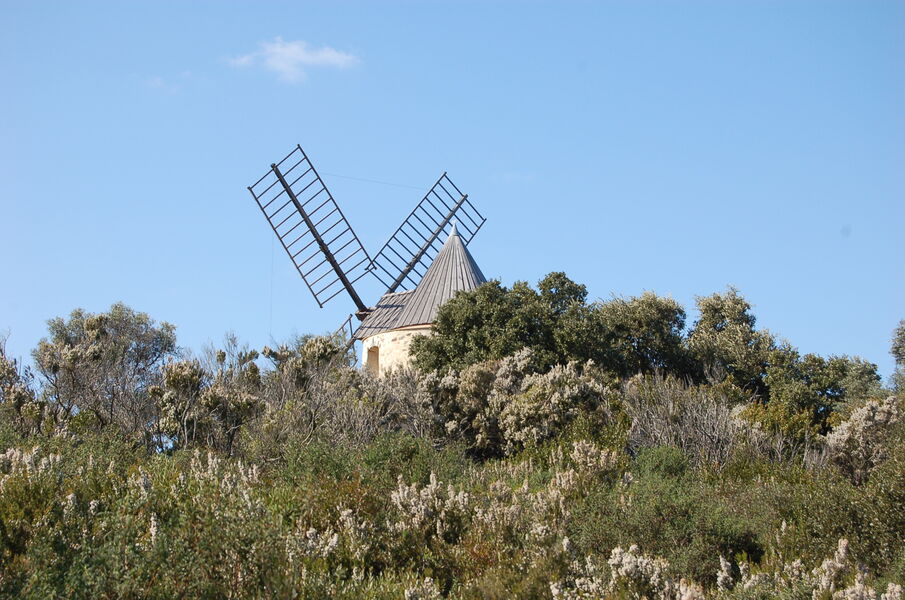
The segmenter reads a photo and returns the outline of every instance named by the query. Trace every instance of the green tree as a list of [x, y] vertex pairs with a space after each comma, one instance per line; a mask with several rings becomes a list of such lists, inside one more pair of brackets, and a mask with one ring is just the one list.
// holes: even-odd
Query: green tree
[[159, 449], [177, 449], [192, 446], [198, 439], [204, 439], [210, 428], [210, 421], [201, 403], [201, 398], [209, 383], [210, 375], [197, 360], [170, 361], [161, 368], [162, 378], [160, 385], [152, 386], [149, 391], [150, 398], [155, 402], [159, 416], [156, 429], [157, 435], [155, 441]]
[[159, 380], [159, 367], [177, 352], [174, 326], [164, 322], [159, 325], [145, 313], [137, 312], [122, 303], [116, 303], [106, 313], [92, 314], [80, 309], [74, 310], [67, 319], [55, 318], [48, 321], [49, 337], [41, 340], [33, 353], [35, 364], [44, 382], [44, 396], [65, 417], [78, 416], [82, 422], [98, 427], [115, 426], [130, 436], [147, 437], [155, 417], [155, 404], [148, 396], [148, 389]]
[[602, 338], [587, 340], [593, 347], [595, 356], [590, 356], [605, 369], [621, 377], [627, 377], [640, 373], [661, 371], [683, 376], [688, 374], [690, 367], [688, 354], [684, 346], [683, 330], [685, 325], [686, 313], [680, 304], [672, 298], [661, 297], [651, 292], [645, 292], [640, 297], [618, 298], [596, 305], [593, 318], [599, 319]]
[[568, 278], [564, 272], [552, 272], [538, 282], [538, 287], [541, 300], [557, 315], [561, 315], [574, 305], [584, 304], [587, 297], [587, 287], [577, 283]]
[[5, 340], [0, 339], [0, 405], [4, 412], [4, 416], [8, 418], [19, 433], [27, 435], [40, 432], [46, 416], [46, 403], [41, 401], [36, 394], [33, 383], [33, 375], [30, 369], [21, 365], [18, 361], [7, 356], [5, 348]]
[[825, 434], [839, 418], [835, 417], [847, 402], [860, 399], [880, 393], [880, 379], [875, 365], [857, 357], [833, 356], [826, 358], [813, 354], [802, 355], [790, 345], [786, 343], [771, 351], [764, 381], [769, 393], [763, 398], [759, 408], [754, 408], [751, 414], [773, 430], [797, 437], [818, 433]]
[[902, 319], [893, 333], [891, 349], [891, 353], [895, 361], [896, 366], [896, 370], [893, 376], [892, 381], [895, 390], [900, 394], [905, 392], [905, 319]]
[[213, 352], [216, 367], [211, 384], [201, 396], [201, 403], [207, 410], [216, 425], [217, 432], [217, 445], [228, 455], [232, 455], [235, 438], [242, 426], [260, 410], [262, 405], [262, 382], [260, 370], [254, 361], [259, 357], [258, 352], [241, 345], [234, 334], [227, 334], [225, 341], [224, 348]]
[[[411, 349], [417, 367], [424, 371], [462, 369], [469, 365], [488, 360], [500, 359], [526, 347], [534, 349], [544, 364], [555, 362], [554, 330], [557, 318], [551, 306], [525, 282], [518, 282], [509, 290], [497, 281], [491, 281], [472, 291], [459, 293], [440, 308], [433, 326], [433, 335], [414, 339]], [[562, 298], [556, 294], [548, 294], [548, 299], [557, 303]]]
[[439, 309], [431, 337], [415, 338], [411, 348], [417, 366], [423, 371], [461, 370], [470, 365], [489, 360], [499, 360], [524, 348], [530, 348], [540, 370], [573, 361], [583, 364], [590, 360], [611, 373], [625, 377], [641, 372], [663, 370], [682, 376], [691, 372], [690, 357], [684, 345], [683, 331], [686, 317], [684, 310], [675, 300], [647, 292], [640, 296], [590, 304], [586, 303], [587, 289], [558, 271], [548, 275], [538, 283], [539, 293], [523, 282], [518, 282], [509, 290], [494, 280], [473, 291], [460, 293]]
[[746, 390], [763, 394], [765, 390], [764, 377], [770, 353], [776, 347], [772, 335], [768, 332], [755, 330], [756, 319], [751, 312], [751, 306], [739, 293], [737, 289], [729, 287], [726, 293], [697, 298], [697, 305], [700, 315], [689, 334], [688, 346], [701, 370], [712, 377], [728, 376], [733, 383]]

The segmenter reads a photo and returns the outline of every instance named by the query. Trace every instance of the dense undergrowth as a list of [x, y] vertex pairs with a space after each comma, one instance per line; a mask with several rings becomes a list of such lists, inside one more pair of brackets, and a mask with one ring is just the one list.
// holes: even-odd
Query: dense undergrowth
[[593, 362], [546, 365], [533, 348], [430, 374], [406, 371], [378, 380], [349, 365], [339, 347], [319, 337], [264, 351], [270, 365], [232, 340], [198, 358], [177, 354], [172, 331], [120, 306], [107, 313], [51, 323], [52, 334], [36, 351], [37, 376], [0, 353], [0, 596], [22, 598], [671, 598], [831, 598], [901, 600], [905, 571], [905, 404], [894, 391], [872, 386], [868, 392], [838, 396], [831, 414], [817, 415], [828, 427], [774, 427], [763, 415], [770, 400], [724, 377], [698, 381], [655, 369], [626, 378]]

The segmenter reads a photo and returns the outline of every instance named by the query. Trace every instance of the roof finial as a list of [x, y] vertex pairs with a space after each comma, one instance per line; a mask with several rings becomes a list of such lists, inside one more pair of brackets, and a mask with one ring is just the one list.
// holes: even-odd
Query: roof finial
[[456, 220], [452, 220], [451, 225], [452, 223], [452, 226], [448, 237], [458, 236], [457, 235], [457, 222]]

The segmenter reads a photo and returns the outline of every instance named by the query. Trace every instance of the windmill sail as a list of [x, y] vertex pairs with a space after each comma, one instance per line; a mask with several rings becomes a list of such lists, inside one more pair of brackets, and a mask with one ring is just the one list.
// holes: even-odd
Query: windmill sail
[[320, 307], [344, 290], [352, 297], [361, 316], [368, 310], [352, 285], [367, 273], [371, 260], [337, 204], [305, 153], [299, 145], [282, 160], [271, 165], [271, 169], [248, 189]]
[[486, 220], [444, 172], [435, 184], [376, 255], [369, 265], [370, 272], [388, 288], [387, 293], [394, 292], [398, 289], [409, 290], [416, 287], [442, 246], [441, 239], [447, 239], [443, 232], [449, 233], [453, 219], [457, 219], [459, 235], [464, 243], [468, 244]]

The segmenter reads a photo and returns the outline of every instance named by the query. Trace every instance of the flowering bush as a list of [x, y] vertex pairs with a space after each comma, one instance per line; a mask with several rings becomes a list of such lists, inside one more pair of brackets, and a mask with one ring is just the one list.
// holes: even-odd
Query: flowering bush
[[613, 421], [615, 392], [604, 383], [604, 379], [590, 362], [581, 368], [575, 363], [555, 366], [544, 373], [535, 372], [536, 363], [533, 351], [527, 348], [505, 359], [474, 364], [459, 373], [453, 371], [442, 376], [436, 373], [424, 377], [423, 391], [430, 399], [444, 435], [465, 438], [478, 456], [511, 455], [527, 447], [534, 447], [559, 434], [580, 415], [602, 427]]
[[855, 484], [864, 483], [871, 471], [886, 458], [888, 453], [887, 442], [893, 426], [899, 421], [902, 415], [902, 408], [898, 398], [891, 396], [882, 401], [869, 400], [853, 412], [850, 417], [835, 428], [826, 438], [827, 446], [832, 460]]
[[[56, 339], [44, 348], [45, 369], [63, 374], [36, 384], [27, 370], [0, 353], [0, 598], [264, 597], [361, 598], [753, 599], [768, 598], [901, 600], [905, 568], [905, 439], [901, 398], [843, 400], [837, 372], [855, 373], [849, 389], [874, 381], [867, 365], [800, 358], [785, 366], [825, 379], [802, 391], [833, 413], [818, 415], [827, 435], [801, 410], [804, 439], [745, 412], [786, 409], [745, 392], [732, 380], [757, 362], [726, 363], [734, 376], [697, 384], [654, 372], [618, 382], [589, 362], [545, 367], [535, 348], [434, 376], [403, 370], [381, 379], [355, 369], [336, 339], [307, 337], [262, 353], [271, 365], [228, 336], [225, 346], [197, 357], [173, 355], [169, 328], [157, 328], [143, 316], [121, 311], [117, 317], [80, 315], [55, 325]], [[147, 345], [124, 371], [113, 360], [124, 347], [117, 323], [126, 320]], [[95, 396], [110, 372], [124, 377], [106, 395], [107, 408]], [[713, 355], [728, 359], [726, 336], [716, 336]], [[561, 295], [555, 305], [566, 315], [575, 307]], [[794, 388], [782, 392], [796, 411]], [[631, 322], [632, 311], [622, 312], [619, 327]]]

